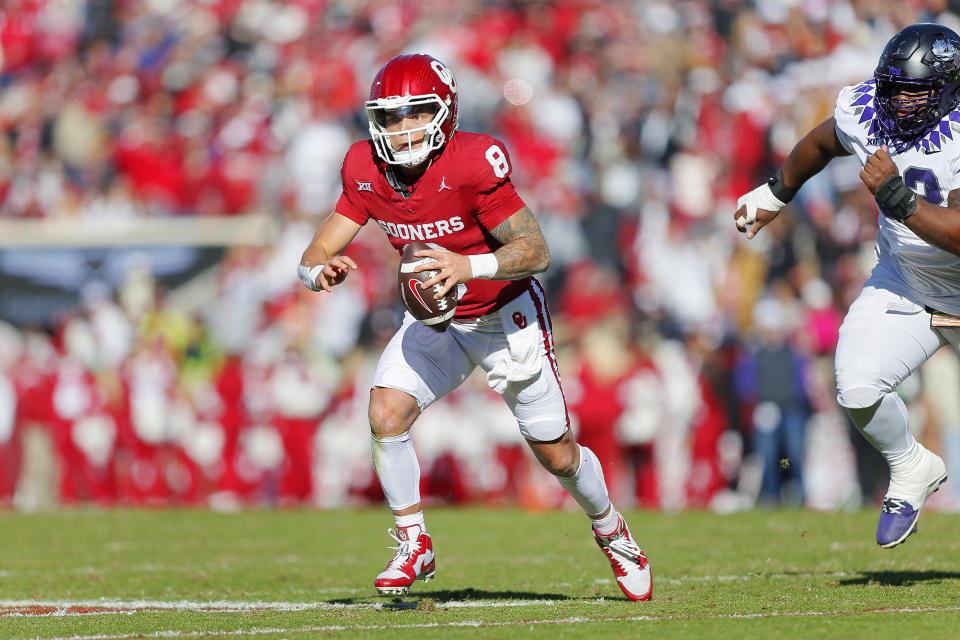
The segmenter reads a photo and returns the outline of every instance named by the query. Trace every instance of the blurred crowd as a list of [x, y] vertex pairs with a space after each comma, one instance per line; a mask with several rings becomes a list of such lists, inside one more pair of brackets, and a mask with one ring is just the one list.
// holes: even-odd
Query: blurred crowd
[[[383, 500], [370, 462], [366, 404], [373, 367], [402, 315], [394, 280], [397, 258], [377, 228], [365, 229], [348, 251], [361, 267], [331, 294], [310, 293], [298, 283], [295, 267], [317, 224], [339, 197], [339, 165], [350, 142], [367, 136], [361, 107], [375, 71], [394, 54], [422, 50], [444, 61], [457, 75], [462, 129], [492, 133], [508, 144], [514, 164], [513, 181], [539, 219], [552, 252], [552, 267], [542, 278], [550, 298], [566, 398], [577, 437], [601, 459], [618, 506], [729, 511], [782, 502], [832, 510], [872, 501], [886, 489], [886, 469], [834, 402], [832, 357], [842, 316], [872, 267], [876, 206], [859, 181], [856, 159], [840, 160], [808, 183], [782, 217], [749, 243], [731, 223], [736, 199], [771, 174], [806, 130], [830, 116], [838, 89], [871, 75], [883, 44], [904, 25], [929, 19], [960, 27], [957, 2], [906, 0], [572, 0], [561, 2], [262, 0], [5, 0], [0, 12], [0, 220], [83, 218], [107, 225], [138, 217], [270, 214], [280, 230], [265, 246], [228, 247], [220, 264], [189, 284], [189, 295], [159, 286], [146, 261], [136, 262], [116, 288], [89, 281], [73, 309], [40, 327], [0, 324], [0, 501], [32, 509], [51, 499], [67, 504], [353, 505]], [[481, 379], [474, 379], [425, 413], [413, 430], [428, 501], [513, 503], [535, 508], [560, 506], [565, 494], [527, 453], [509, 412]], [[943, 351], [903, 388], [917, 433], [960, 474], [960, 370], [955, 353]], [[960, 504], [947, 490], [933, 502], [947, 509]]]

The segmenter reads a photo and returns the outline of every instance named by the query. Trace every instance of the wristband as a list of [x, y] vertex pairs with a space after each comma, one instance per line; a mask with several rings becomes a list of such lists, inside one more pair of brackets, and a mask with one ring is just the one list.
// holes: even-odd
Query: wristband
[[322, 289], [316, 285], [316, 278], [322, 271], [325, 265], [323, 263], [312, 267], [309, 267], [305, 265], [298, 265], [298, 275], [302, 283], [309, 289], [313, 291], [321, 291]]
[[891, 175], [882, 182], [875, 192], [875, 199], [879, 206], [881, 213], [890, 218], [902, 222], [915, 213], [918, 201], [916, 193], [905, 185], [900, 175]]
[[496, 273], [498, 269], [498, 261], [493, 253], [485, 253], [487, 254], [471, 255], [468, 256], [470, 262], [473, 278], [491, 279]]
[[783, 179], [782, 169], [779, 169], [773, 177], [769, 178], [767, 182], [774, 196], [785, 204], [789, 202], [797, 194], [798, 188], [791, 188], [786, 186]]

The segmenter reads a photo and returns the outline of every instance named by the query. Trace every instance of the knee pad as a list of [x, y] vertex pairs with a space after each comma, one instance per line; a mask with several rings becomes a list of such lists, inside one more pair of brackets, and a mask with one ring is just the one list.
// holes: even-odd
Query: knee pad
[[856, 386], [848, 385], [838, 379], [837, 388], [837, 402], [843, 407], [847, 409], [859, 409], [871, 407], [878, 403], [889, 390], [882, 389], [878, 384], [862, 385]]
[[568, 424], [566, 420], [558, 417], [553, 419], [548, 419], [533, 421], [518, 421], [519, 426], [521, 433], [526, 440], [530, 440], [536, 442], [549, 442], [562, 437], [568, 429]]
[[371, 432], [371, 438], [374, 444], [373, 446], [380, 445], [387, 445], [395, 443], [405, 443], [411, 440], [410, 430], [398, 435], [381, 437]]

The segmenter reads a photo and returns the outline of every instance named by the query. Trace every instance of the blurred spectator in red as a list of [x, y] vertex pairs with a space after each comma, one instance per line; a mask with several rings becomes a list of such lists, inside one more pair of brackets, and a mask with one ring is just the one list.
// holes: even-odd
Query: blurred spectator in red
[[[705, 504], [721, 476], [749, 483], [736, 469], [738, 433], [747, 424], [713, 354], [717, 341], [727, 362], [751, 350], [752, 308], [763, 297], [792, 298], [790, 314], [801, 322], [793, 348], [797, 357], [828, 358], [835, 346], [838, 321], [871, 267], [877, 214], [871, 197], [844, 167], [818, 175], [791, 204], [799, 212], [760, 243], [745, 246], [726, 224], [734, 199], [780, 163], [800, 132], [828, 116], [836, 91], [872, 65], [883, 42], [906, 23], [934, 19], [958, 27], [958, 18], [941, 3], [758, 3], [570, 2], [538, 3], [367, 3], [216, 1], [139, 2], [7, 0], [0, 16], [0, 222], [29, 218], [110, 230], [153, 216], [260, 216], [277, 229], [258, 246], [229, 249], [222, 263], [167, 299], [146, 262], [130, 270], [113, 291], [96, 283], [78, 297], [68, 340], [65, 328], [54, 345], [26, 327], [17, 327], [25, 355], [0, 367], [16, 392], [16, 420], [5, 432], [0, 404], [0, 448], [15, 452], [3, 468], [9, 483], [25, 425], [56, 425], [58, 453], [68, 455], [65, 500], [111, 493], [98, 456], [109, 449], [119, 497], [132, 501], [241, 502], [310, 501], [327, 506], [381, 498], [355, 439], [368, 429], [363, 401], [369, 352], [396, 323], [395, 263], [379, 235], [361, 235], [351, 250], [367, 254], [364, 271], [335, 297], [303, 297], [291, 266], [339, 189], [339, 165], [349, 141], [363, 135], [368, 124], [355, 108], [380, 59], [411, 49], [428, 50], [458, 67], [463, 129], [498, 132], [514, 149], [515, 184], [537, 213], [553, 257], [546, 288], [556, 309], [557, 344], [584, 357], [564, 375], [571, 407], [593, 449], [624, 477], [637, 470], [638, 503], [671, 508]], [[435, 500], [488, 497], [540, 507], [554, 503], [495, 414], [488, 422], [452, 440], [439, 436], [434, 458], [423, 460]], [[77, 412], [63, 390], [84, 389], [94, 413]], [[457, 402], [488, 413], [483, 389], [470, 389]], [[632, 325], [647, 322], [637, 336], [603, 317], [611, 310]], [[836, 417], [820, 406], [809, 419], [820, 431]], [[71, 435], [76, 420], [110, 415], [116, 432], [95, 420]], [[478, 460], [484, 473], [459, 473], [468, 460]], [[278, 329], [286, 346], [270, 350]], [[10, 264], [0, 251], [0, 279]]]
[[15, 366], [22, 356], [23, 345], [20, 336], [13, 326], [0, 322], [0, 505], [10, 506], [19, 478], [22, 458], [21, 435], [22, 415], [27, 412], [19, 403], [18, 392], [12, 377], [8, 372], [16, 374]]

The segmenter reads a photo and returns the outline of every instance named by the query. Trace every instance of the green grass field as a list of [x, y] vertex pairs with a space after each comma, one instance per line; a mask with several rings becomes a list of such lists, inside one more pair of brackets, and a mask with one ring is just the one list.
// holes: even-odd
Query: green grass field
[[638, 512], [627, 514], [635, 536], [648, 555], [654, 572], [654, 600], [632, 604], [618, 590], [607, 561], [593, 542], [586, 519], [579, 513], [446, 508], [428, 510], [427, 519], [437, 554], [436, 580], [416, 583], [410, 595], [396, 599], [376, 597], [372, 579], [392, 555], [385, 529], [393, 523], [387, 511], [250, 511], [232, 514], [172, 510], [84, 510], [35, 515], [0, 512], [0, 639], [57, 638], [93, 639], [210, 637], [311, 638], [588, 638], [898, 637], [956, 637], [960, 614], [960, 516], [925, 512], [917, 535], [894, 550], [880, 550], [873, 541], [874, 511], [830, 514], [795, 510], [760, 510], [725, 517], [703, 512], [672, 514]]

